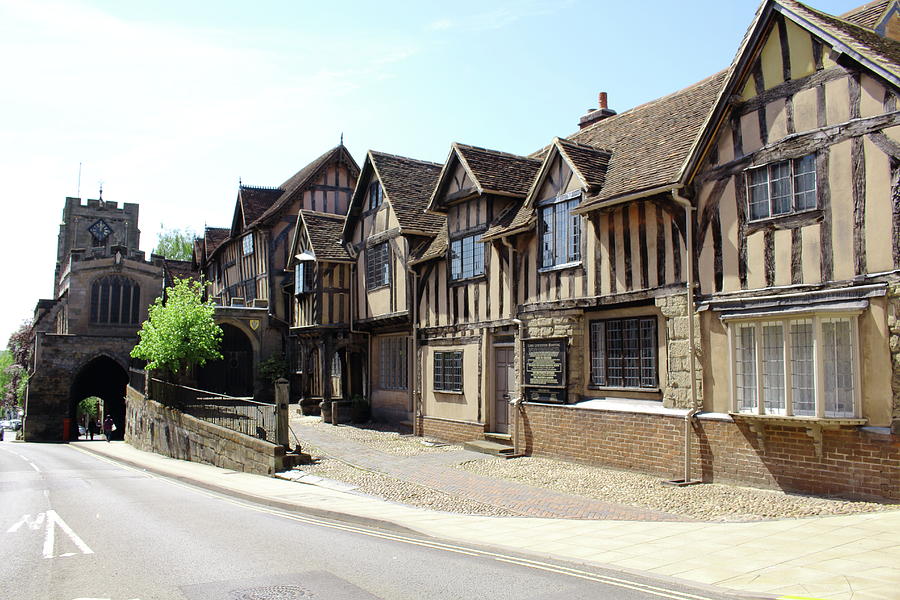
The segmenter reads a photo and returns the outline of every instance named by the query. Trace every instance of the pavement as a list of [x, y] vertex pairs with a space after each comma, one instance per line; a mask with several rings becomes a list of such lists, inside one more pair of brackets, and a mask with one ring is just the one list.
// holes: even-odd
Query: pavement
[[[73, 442], [74, 447], [165, 476], [275, 507], [384, 528], [407, 530], [458, 543], [499, 548], [539, 557], [609, 568], [718, 587], [759, 598], [808, 598], [838, 600], [895, 600], [900, 598], [900, 510], [851, 515], [736, 523], [668, 520], [665, 516], [644, 518], [625, 507], [619, 512], [584, 512], [580, 518], [516, 517], [486, 517], [433, 511], [391, 502], [332, 486], [307, 484], [232, 471], [203, 464], [187, 462], [137, 450], [123, 442]], [[425, 478], [441, 472], [441, 459], [433, 459], [422, 470]], [[357, 456], [351, 459], [374, 469], [373, 457]], [[492, 496], [502, 493], [503, 486], [496, 482], [487, 493]], [[536, 502], [537, 495], [516, 502]], [[334, 444], [327, 451], [338, 452]]]

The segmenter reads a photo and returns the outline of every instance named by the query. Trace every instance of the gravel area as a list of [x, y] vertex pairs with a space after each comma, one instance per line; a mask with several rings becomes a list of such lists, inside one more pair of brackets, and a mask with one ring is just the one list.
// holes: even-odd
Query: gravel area
[[[663, 484], [660, 478], [639, 473], [591, 466], [546, 458], [526, 457], [509, 460], [486, 457], [457, 464], [457, 468], [476, 474], [604, 501], [651, 509], [707, 521], [742, 521], [847, 514], [900, 509], [900, 504], [866, 502], [790, 494], [777, 491], [719, 484], [707, 484], [678, 487]], [[305, 444], [303, 449], [317, 459], [315, 463], [301, 467], [307, 473], [356, 485], [360, 492], [411, 505], [448, 512], [498, 516], [518, 516], [514, 512], [450, 495], [427, 487], [396, 479], [387, 475], [363, 470], [327, 456], [320, 450]], [[327, 428], [328, 433], [392, 455], [410, 457], [431, 453], [460, 450], [459, 446], [411, 436], [402, 431], [373, 425], [366, 427], [334, 426], [322, 423], [318, 417], [293, 417], [292, 422], [299, 434], [304, 427]]]
[[412, 436], [407, 429], [395, 428], [384, 425], [373, 425], [335, 426], [321, 421], [321, 417], [315, 416], [294, 417], [290, 423], [304, 427], [325, 429], [330, 433], [337, 431], [344, 439], [365, 445], [373, 449], [390, 454], [400, 456], [412, 456], [427, 453], [446, 452], [460, 449], [456, 446], [427, 438]]
[[497, 507], [460, 498], [423, 486], [396, 479], [382, 473], [372, 472], [357, 468], [335, 459], [324, 457], [323, 452], [312, 446], [305, 446], [303, 450], [315, 458], [315, 463], [299, 467], [302, 471], [308, 474], [352, 484], [358, 487], [356, 491], [396, 502], [433, 510], [455, 513], [489, 516], [520, 516], [519, 514]]
[[480, 475], [551, 489], [555, 491], [713, 521], [735, 521], [848, 514], [900, 509], [900, 504], [885, 504], [789, 494], [777, 491], [718, 484], [705, 484], [681, 487], [666, 485], [658, 477], [632, 472], [590, 466], [543, 458], [523, 457], [510, 460], [489, 458], [461, 463], [456, 467]]

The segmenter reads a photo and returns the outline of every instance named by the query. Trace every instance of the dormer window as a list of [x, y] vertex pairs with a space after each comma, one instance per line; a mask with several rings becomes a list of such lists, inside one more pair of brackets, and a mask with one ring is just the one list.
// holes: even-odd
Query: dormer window
[[579, 203], [579, 197], [566, 194], [544, 202], [539, 205], [541, 246], [541, 267], [545, 268], [572, 265], [578, 263], [581, 259], [581, 217], [572, 213]]
[[242, 248], [243, 256], [247, 256], [254, 253], [253, 237], [252, 233], [245, 235], [242, 239]]
[[378, 181], [374, 181], [369, 184], [368, 206], [368, 210], [373, 210], [378, 208], [382, 204], [383, 198], [383, 189]]
[[300, 262], [295, 265], [295, 278], [294, 282], [295, 288], [295, 295], [300, 295], [305, 293], [309, 293], [313, 291], [313, 262], [303, 261], [305, 262]]
[[481, 241], [481, 234], [463, 237], [452, 241], [450, 247], [450, 278], [455, 281], [477, 277], [484, 274], [484, 245]]

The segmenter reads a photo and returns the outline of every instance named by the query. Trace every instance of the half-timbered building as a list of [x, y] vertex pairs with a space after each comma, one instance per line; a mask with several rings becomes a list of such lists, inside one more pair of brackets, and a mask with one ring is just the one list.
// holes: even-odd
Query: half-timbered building
[[415, 280], [410, 275], [410, 259], [416, 250], [433, 240], [445, 225], [444, 215], [424, 213], [442, 165], [369, 150], [350, 204], [342, 239], [354, 259], [352, 278], [353, 328], [369, 336], [367, 391], [373, 417], [382, 421], [411, 423], [414, 400], [410, 376], [412, 362], [414, 310], [410, 299], [416, 297]]
[[358, 173], [358, 166], [342, 143], [318, 157], [279, 186], [271, 188], [240, 185], [228, 238], [220, 242], [220, 229], [207, 229], [203, 246], [195, 245], [195, 252], [200, 251], [201, 270], [208, 281], [208, 294], [217, 304], [216, 319], [223, 328], [223, 360], [208, 364], [200, 374], [200, 384], [207, 389], [241, 395], [265, 393], [270, 386], [255, 377], [256, 364], [270, 356], [289, 353], [287, 340], [295, 299], [292, 273], [289, 269], [290, 249], [300, 210], [341, 215], [345, 214]]
[[446, 222], [438, 235], [413, 262], [421, 279], [418, 300], [419, 349], [417, 358], [422, 396], [416, 411], [418, 431], [456, 440], [480, 439], [487, 431], [502, 439], [508, 436], [508, 402], [515, 393], [514, 354], [516, 303], [511, 284], [516, 274], [511, 249], [501, 244], [487, 244], [481, 239], [495, 221], [522, 203], [541, 164], [537, 159], [454, 143], [429, 201], [428, 211], [446, 216]]
[[[510, 413], [515, 449], [644, 470], [677, 480], [731, 481], [798, 491], [900, 498], [900, 217], [898, 202], [900, 45], [892, 37], [900, 27], [898, 2], [874, 2], [838, 18], [789, 0], [764, 0], [730, 68], [681, 91], [618, 114], [608, 109], [602, 93], [599, 108], [581, 118], [579, 131], [526, 158], [454, 144], [428, 208], [447, 215], [447, 227], [414, 262], [422, 281], [419, 298], [419, 431], [459, 441], [505, 430], [505, 394], [525, 401]], [[511, 354], [508, 370], [500, 353], [507, 343]]]

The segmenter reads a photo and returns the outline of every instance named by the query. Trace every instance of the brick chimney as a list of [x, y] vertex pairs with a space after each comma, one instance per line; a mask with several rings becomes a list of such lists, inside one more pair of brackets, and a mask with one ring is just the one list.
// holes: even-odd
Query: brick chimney
[[598, 108], [589, 108], [587, 113], [579, 119], [579, 129], [583, 129], [588, 126], [598, 121], [617, 114], [616, 111], [609, 109], [607, 105], [607, 92], [599, 92], [598, 97]]

